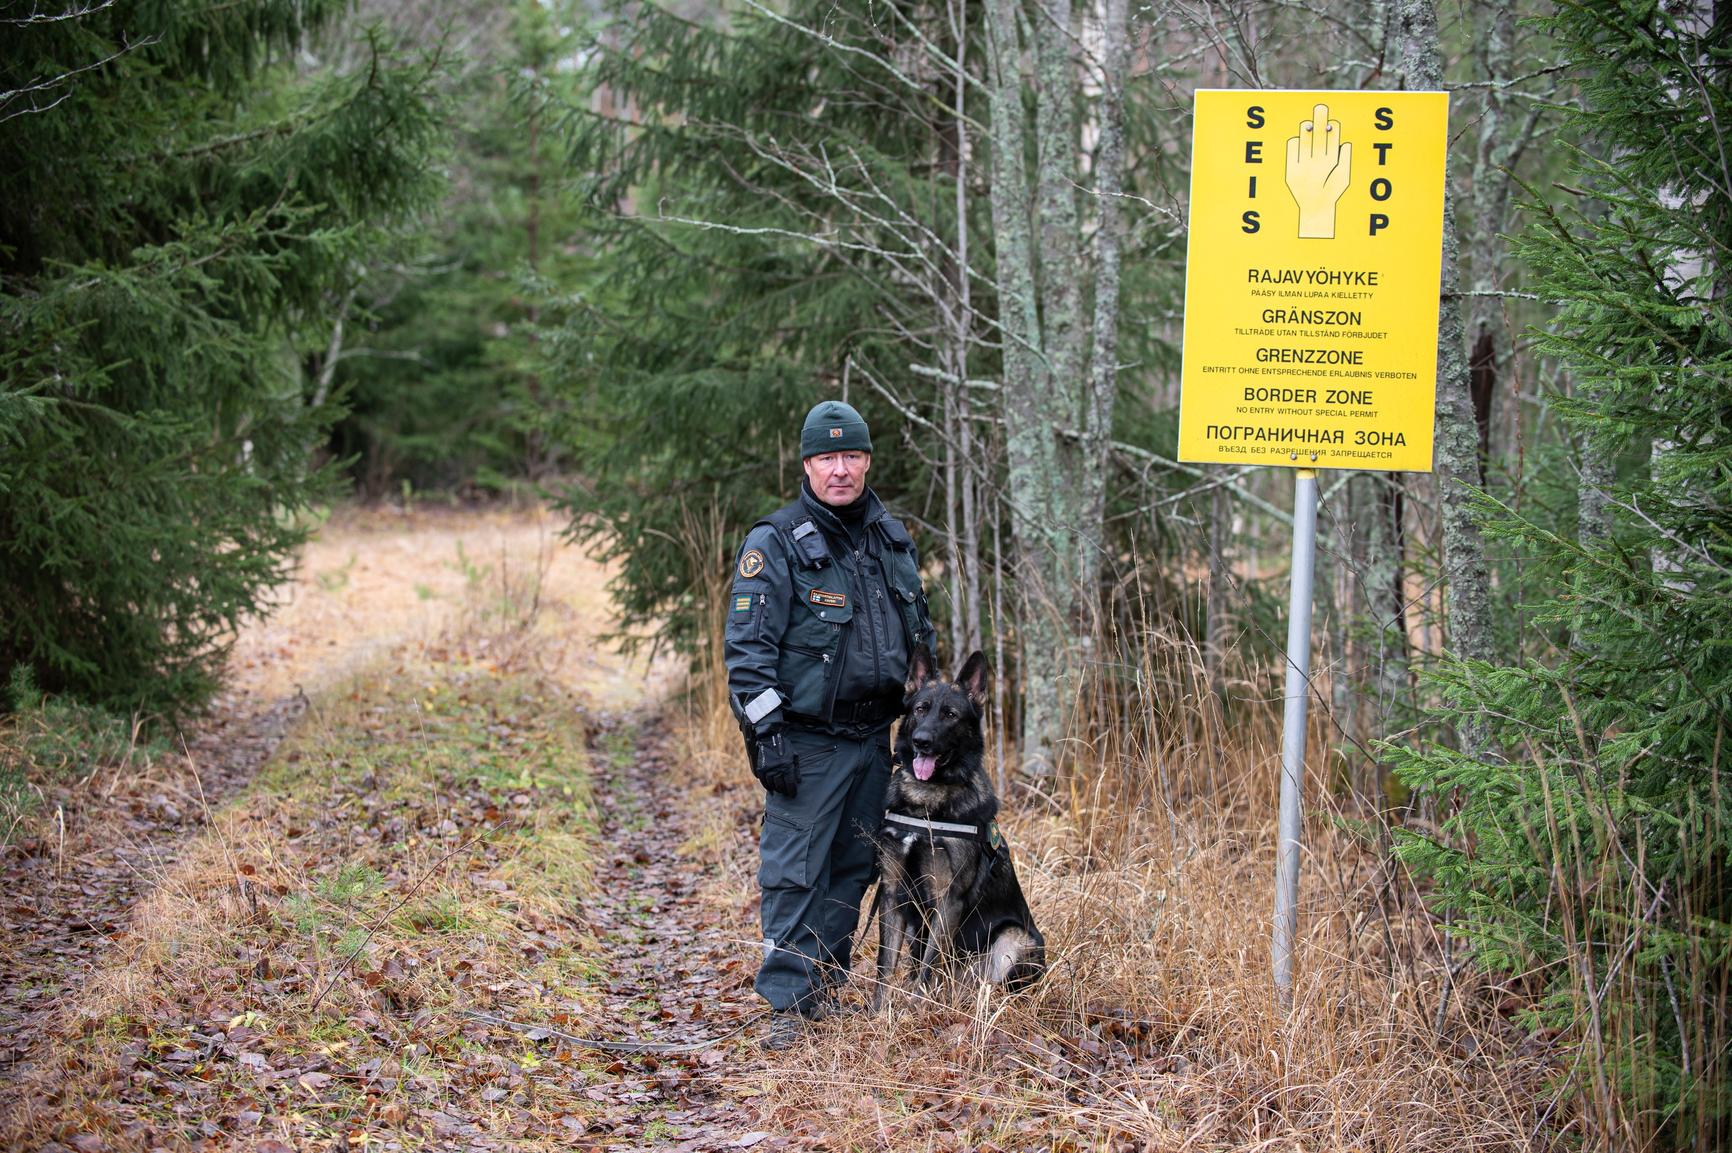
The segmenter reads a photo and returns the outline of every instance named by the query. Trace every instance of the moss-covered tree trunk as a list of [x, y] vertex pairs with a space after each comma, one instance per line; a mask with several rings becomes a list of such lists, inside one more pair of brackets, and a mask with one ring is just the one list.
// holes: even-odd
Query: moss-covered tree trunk
[[1009, 499], [1021, 617], [1019, 645], [1022, 674], [1023, 763], [1037, 771], [1049, 768], [1058, 730], [1058, 671], [1050, 657], [1063, 651], [1055, 625], [1059, 614], [1052, 599], [1057, 582], [1053, 558], [1064, 550], [1047, 536], [1056, 520], [1052, 502], [1060, 476], [1057, 440], [1046, 410], [1053, 390], [1041, 340], [1041, 316], [1037, 297], [1030, 199], [1023, 143], [1028, 128], [1021, 93], [1021, 44], [1015, 0], [990, 0], [988, 29], [992, 94], [992, 195], [1003, 368], [1002, 392]]
[[1098, 108], [1098, 141], [1092, 160], [1096, 214], [1094, 233], [1094, 293], [1087, 382], [1082, 401], [1079, 473], [1082, 517], [1077, 582], [1086, 609], [1092, 605], [1099, 578], [1107, 470], [1117, 388], [1118, 306], [1120, 293], [1121, 199], [1124, 159], [1124, 84], [1128, 68], [1128, 0], [1101, 0], [1099, 29], [1100, 93]]
[[[1481, 486], [1478, 428], [1471, 392], [1458, 282], [1459, 242], [1454, 223], [1455, 196], [1446, 182], [1439, 312], [1436, 453], [1441, 501], [1449, 646], [1455, 655], [1472, 660], [1491, 657], [1489, 577], [1482, 534], [1472, 511], [1473, 492]], [[1396, 0], [1396, 19], [1401, 63], [1409, 88], [1420, 90], [1444, 90], [1445, 77], [1436, 10], [1432, 0]], [[1462, 741], [1469, 747], [1483, 746], [1483, 724], [1468, 716], [1458, 724]]]
[[[1077, 32], [1068, 0], [1022, 8], [1015, 0], [991, 0], [987, 13], [991, 95], [992, 210], [996, 236], [1008, 485], [1021, 616], [1019, 632], [1022, 679], [1022, 769], [1030, 777], [1052, 773], [1091, 630], [1115, 378], [1119, 227], [1116, 201], [1122, 167], [1122, 74], [1127, 57], [1124, 3], [1110, 0], [1101, 25], [1106, 81], [1098, 110], [1100, 134], [1092, 172], [1103, 208], [1093, 230], [1096, 316], [1085, 315], [1077, 98]], [[1031, 133], [1023, 95], [1033, 88], [1033, 171], [1026, 162]]]

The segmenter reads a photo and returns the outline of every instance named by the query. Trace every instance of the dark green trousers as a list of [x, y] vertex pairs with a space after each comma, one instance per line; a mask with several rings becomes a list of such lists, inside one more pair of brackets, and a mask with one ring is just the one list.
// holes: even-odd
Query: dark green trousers
[[805, 1008], [824, 984], [845, 981], [851, 962], [851, 947], [863, 895], [876, 874], [876, 849], [872, 839], [882, 822], [891, 761], [887, 726], [868, 734], [848, 736], [794, 729], [784, 731], [784, 741], [799, 758], [799, 789], [794, 799], [768, 792], [760, 846], [761, 923], [765, 940], [764, 958], [754, 987], [776, 1009]]

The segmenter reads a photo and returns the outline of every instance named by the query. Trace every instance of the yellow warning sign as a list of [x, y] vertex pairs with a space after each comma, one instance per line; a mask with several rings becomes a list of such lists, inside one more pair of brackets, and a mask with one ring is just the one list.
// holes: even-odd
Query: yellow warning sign
[[1432, 469], [1437, 337], [1447, 128], [1447, 93], [1435, 92], [1202, 90], [1196, 93], [1178, 455], [1184, 461], [1414, 471]]

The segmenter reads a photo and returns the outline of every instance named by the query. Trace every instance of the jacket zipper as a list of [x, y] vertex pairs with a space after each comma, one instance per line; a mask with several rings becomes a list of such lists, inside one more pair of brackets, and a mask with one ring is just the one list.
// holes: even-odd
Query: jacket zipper
[[825, 723], [834, 723], [834, 707], [840, 683], [841, 662], [845, 654], [851, 631], [851, 625], [844, 625], [834, 663], [828, 653], [823, 654], [823, 660], [826, 665], [834, 665], [826, 674], [830, 680], [830, 687], [825, 710]]
[[[860, 549], [854, 549], [854, 556], [856, 563], [854, 575], [855, 586], [868, 620], [867, 626], [872, 642], [873, 667], [871, 685], [876, 686], [882, 682], [882, 639], [876, 626], [876, 613], [881, 603], [875, 605], [871, 595], [866, 595], [870, 584], [863, 574], [863, 557]], [[873, 587], [870, 591], [882, 597], [882, 587]], [[882, 584], [883, 576], [881, 572], [879, 584]], [[878, 562], [881, 568], [883, 563], [881, 557]]]

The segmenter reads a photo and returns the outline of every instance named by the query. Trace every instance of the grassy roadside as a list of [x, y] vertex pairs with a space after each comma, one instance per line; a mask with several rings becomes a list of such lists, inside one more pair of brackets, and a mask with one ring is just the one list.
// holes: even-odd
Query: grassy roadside
[[204, 1141], [354, 1148], [394, 1141], [404, 1148], [483, 1136], [525, 1142], [556, 1133], [587, 1104], [530, 1076], [547, 1057], [526, 1041], [520, 1053], [503, 1055], [462, 1008], [584, 1022], [585, 931], [578, 910], [591, 874], [594, 826], [583, 728], [569, 698], [542, 681], [455, 659], [376, 669], [315, 703], [247, 792], [213, 817], [162, 878], [115, 949], [117, 960], [72, 1005], [64, 1034], [33, 1067], [18, 1108], [0, 1123], [0, 1146], [60, 1140], [77, 1148], [140, 1149]]
[[19, 666], [0, 690], [5, 709], [0, 718], [0, 852], [10, 847], [22, 831], [32, 831], [49, 794], [45, 791], [105, 772], [148, 773], [153, 762], [169, 752], [167, 741], [147, 735], [141, 722], [130, 722], [96, 707], [40, 694], [27, 669]]

